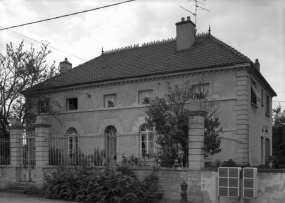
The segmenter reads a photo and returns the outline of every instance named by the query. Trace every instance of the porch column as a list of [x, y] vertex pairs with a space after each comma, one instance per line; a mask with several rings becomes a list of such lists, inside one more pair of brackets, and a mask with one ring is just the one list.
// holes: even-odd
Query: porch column
[[9, 125], [10, 135], [10, 165], [16, 167], [18, 167], [22, 165], [23, 157], [23, 130], [24, 128], [21, 123], [20, 119], [16, 118], [13, 118], [10, 120], [12, 125], [10, 127]]
[[203, 111], [194, 111], [190, 113], [188, 126], [189, 127], [188, 134], [189, 143], [188, 144], [188, 154], [189, 168], [191, 169], [198, 170], [202, 168], [204, 168], [204, 118], [207, 114], [207, 112]]
[[44, 166], [48, 165], [49, 161], [49, 147], [48, 143], [49, 135], [49, 128], [52, 126], [49, 124], [47, 124], [47, 117], [45, 116], [37, 116], [36, 121], [35, 125], [34, 123], [35, 129], [35, 140], [36, 162], [36, 166]]

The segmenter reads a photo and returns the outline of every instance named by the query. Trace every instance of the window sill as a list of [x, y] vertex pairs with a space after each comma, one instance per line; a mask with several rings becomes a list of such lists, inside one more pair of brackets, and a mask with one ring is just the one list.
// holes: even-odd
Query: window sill
[[68, 112], [75, 112], [79, 110], [77, 109], [71, 109], [73, 110], [70, 109], [65, 111]]
[[250, 104], [255, 107], [256, 109], [257, 107], [257, 105], [253, 103]]

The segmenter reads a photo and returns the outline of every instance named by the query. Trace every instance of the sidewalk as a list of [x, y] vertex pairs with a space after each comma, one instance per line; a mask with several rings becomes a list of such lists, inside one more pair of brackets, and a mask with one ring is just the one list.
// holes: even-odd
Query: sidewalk
[[[29, 195], [21, 193], [11, 192], [2, 192], [1, 190], [0, 195], [0, 203], [71, 203], [70, 201], [62, 201], [56, 200], [44, 199], [40, 197], [32, 195]], [[71, 202], [73, 203], [75, 202]]]

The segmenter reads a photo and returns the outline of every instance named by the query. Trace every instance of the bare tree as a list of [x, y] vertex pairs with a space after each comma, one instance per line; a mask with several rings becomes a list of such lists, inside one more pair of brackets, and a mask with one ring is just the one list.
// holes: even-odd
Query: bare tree
[[[44, 86], [49, 84], [43, 82], [55, 76], [58, 72], [58, 71], [54, 64], [50, 65], [46, 64], [46, 58], [51, 51], [47, 50], [48, 45], [42, 45], [40, 50], [36, 51], [32, 46], [27, 50], [24, 49], [24, 44], [22, 40], [18, 47], [13, 47], [12, 43], [6, 45], [6, 55], [0, 53], [0, 136], [5, 137], [9, 137], [8, 125], [10, 117], [15, 117], [20, 118], [23, 123], [34, 119], [36, 115], [33, 110], [39, 101], [48, 99], [45, 95], [39, 94], [37, 90], [42, 90]], [[50, 106], [46, 106], [47, 111], [50, 110]]]

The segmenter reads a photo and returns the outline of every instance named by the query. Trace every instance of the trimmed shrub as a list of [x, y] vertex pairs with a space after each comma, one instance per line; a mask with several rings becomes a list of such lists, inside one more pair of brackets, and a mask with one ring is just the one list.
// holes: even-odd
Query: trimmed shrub
[[52, 199], [61, 199], [70, 201], [103, 203], [107, 202], [122, 203], [130, 203], [134, 202], [141, 203], [155, 203], [160, 201], [163, 195], [158, 188], [158, 177], [153, 173], [147, 177], [141, 182], [131, 171], [125, 167], [120, 167], [117, 171], [108, 168], [103, 171], [100, 171], [89, 168], [77, 169], [73, 171], [66, 169], [61, 169], [46, 175], [46, 182], [44, 188], [44, 197]]

